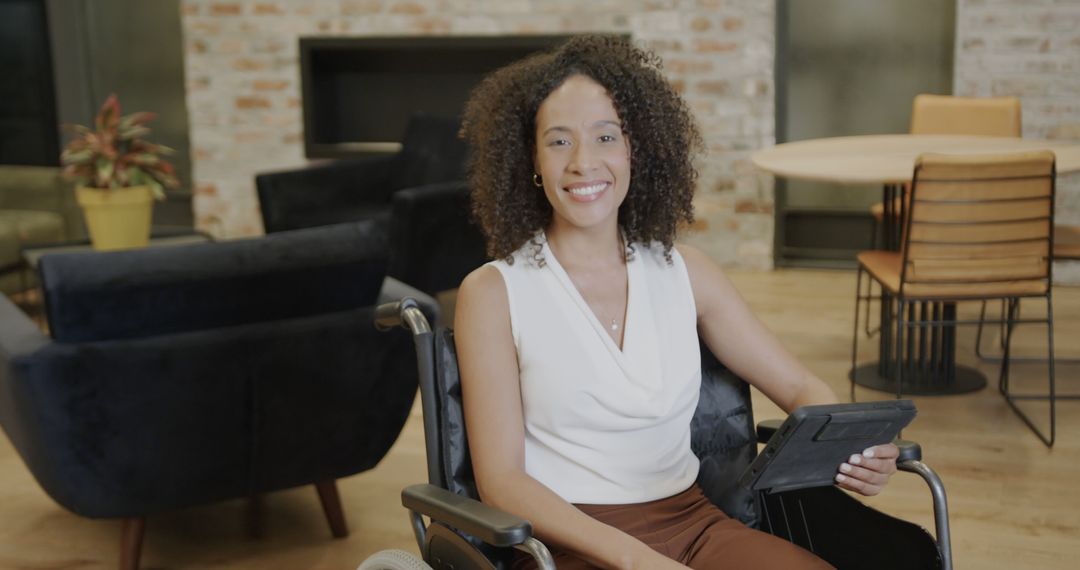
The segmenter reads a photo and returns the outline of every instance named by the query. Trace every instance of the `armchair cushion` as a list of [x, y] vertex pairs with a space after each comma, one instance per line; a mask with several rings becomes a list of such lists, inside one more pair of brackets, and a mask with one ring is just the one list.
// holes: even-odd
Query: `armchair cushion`
[[375, 302], [385, 274], [386, 235], [371, 221], [282, 233], [254, 239], [94, 254], [58, 254], [42, 257], [40, 269], [50, 330], [57, 342], [89, 342], [151, 336], [333, 312], [366, 306]]

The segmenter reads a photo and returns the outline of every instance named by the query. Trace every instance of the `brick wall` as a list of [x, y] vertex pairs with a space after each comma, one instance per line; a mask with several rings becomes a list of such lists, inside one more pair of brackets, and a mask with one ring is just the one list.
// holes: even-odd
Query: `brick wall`
[[[696, 205], [699, 221], [687, 239], [724, 263], [756, 267], [771, 267], [773, 220], [773, 191], [770, 177], [753, 174], [748, 155], [774, 143], [773, 70], [775, 8], [772, 0], [182, 0], [182, 10], [197, 226], [223, 238], [253, 235], [262, 231], [253, 184], [254, 173], [304, 164], [297, 39], [302, 35], [323, 36], [530, 34], [591, 32], [626, 32], [664, 57], [667, 75], [679, 87], [697, 115], [710, 151], [700, 164], [701, 176]], [[1076, 140], [1080, 137], [1080, 0], [958, 0], [955, 75], [956, 95], [1019, 95], [1023, 102], [1024, 136]], [[1058, 219], [1080, 224], [1080, 174], [1059, 180]]]
[[710, 151], [702, 162], [697, 207], [699, 221], [688, 239], [724, 262], [763, 267], [771, 265], [772, 219], [772, 183], [750, 173], [749, 153], [773, 143], [773, 99], [774, 7], [771, 1], [695, 0], [184, 0], [182, 6], [195, 191], [194, 208], [198, 227], [222, 237], [253, 235], [262, 231], [253, 182], [255, 172], [304, 164], [297, 37], [301, 36], [456, 35], [626, 32], [664, 57], [666, 73], [682, 91], [698, 117]]
[[[1023, 136], [1080, 142], [1080, 0], [958, 0], [954, 91], [959, 96], [1019, 96], [1022, 103]], [[1056, 213], [1058, 223], [1080, 224], [1080, 173], [1070, 173], [1058, 177]], [[1080, 263], [1058, 264], [1055, 268], [1055, 281], [1080, 284]]]

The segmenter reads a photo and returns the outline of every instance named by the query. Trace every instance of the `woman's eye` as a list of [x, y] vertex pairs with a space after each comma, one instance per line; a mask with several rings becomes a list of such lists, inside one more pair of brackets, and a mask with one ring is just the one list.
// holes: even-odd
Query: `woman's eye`
[[556, 139], [551, 141], [547, 144], [550, 146], [565, 146], [570, 144], [568, 140], [564, 139]]
[[602, 135], [597, 139], [601, 142], [614, 142], [617, 138], [613, 135], [607, 134], [609, 135]]

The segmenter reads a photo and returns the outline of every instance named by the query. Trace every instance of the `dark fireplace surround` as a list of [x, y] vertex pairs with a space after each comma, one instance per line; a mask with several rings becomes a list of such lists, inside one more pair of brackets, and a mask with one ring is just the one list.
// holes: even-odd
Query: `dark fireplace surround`
[[384, 37], [300, 38], [300, 47], [305, 153], [308, 158], [341, 158], [397, 152], [409, 117], [414, 111], [459, 118], [468, 94], [486, 74], [534, 52], [547, 49], [566, 40], [569, 36], [522, 36]]

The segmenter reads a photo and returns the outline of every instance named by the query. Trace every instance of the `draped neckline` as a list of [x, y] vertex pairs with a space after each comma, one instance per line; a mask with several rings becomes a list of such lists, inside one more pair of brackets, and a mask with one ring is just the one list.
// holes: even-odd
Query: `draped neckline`
[[645, 253], [640, 251], [626, 261], [627, 285], [626, 315], [623, 324], [623, 343], [621, 349], [587, 302], [553, 252], [545, 235], [541, 232], [542, 253], [545, 265], [598, 338], [600, 342], [628, 377], [644, 387], [658, 381], [660, 376], [660, 362], [656, 334], [656, 325], [649, 302], [648, 284], [640, 256]]

